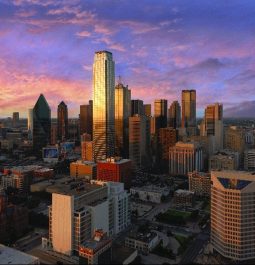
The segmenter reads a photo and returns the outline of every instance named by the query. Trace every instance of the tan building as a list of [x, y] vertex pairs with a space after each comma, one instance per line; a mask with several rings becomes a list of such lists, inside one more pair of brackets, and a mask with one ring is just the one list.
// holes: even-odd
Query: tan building
[[174, 146], [169, 148], [169, 172], [170, 174], [174, 174], [187, 175], [187, 173], [195, 170], [198, 171], [202, 171], [203, 167], [203, 159], [201, 146], [198, 143], [194, 142], [185, 143], [183, 142], [177, 142]]
[[51, 140], [50, 144], [53, 145], [57, 144], [58, 132], [58, 125], [54, 123], [52, 123], [51, 126]]
[[151, 108], [151, 104], [144, 104], [144, 114], [149, 117], [153, 116], [152, 115]]
[[94, 161], [93, 154], [93, 150], [94, 144], [93, 146], [93, 141], [83, 141], [82, 143], [81, 141], [82, 160], [85, 161]]
[[209, 162], [209, 171], [214, 170], [236, 170], [238, 169], [239, 161], [239, 156], [238, 152], [233, 152], [229, 150], [224, 150], [220, 152], [219, 152], [214, 155], [210, 157]]
[[138, 170], [148, 165], [150, 160], [150, 121], [149, 117], [142, 115], [143, 116], [135, 115], [129, 118], [129, 157], [132, 163], [132, 167], [134, 170]]
[[181, 109], [180, 105], [178, 101], [173, 101], [169, 109], [168, 110], [168, 126], [171, 127], [175, 128], [175, 129], [180, 127], [181, 125]]
[[176, 206], [183, 207], [192, 207], [194, 203], [194, 192], [186, 190], [179, 189], [174, 192], [174, 202]]
[[188, 173], [189, 181], [189, 189], [190, 191], [195, 192], [196, 195], [200, 196], [204, 196], [209, 197], [210, 195], [211, 186], [211, 182], [210, 173], [207, 173], [194, 171]]
[[83, 161], [79, 160], [75, 162], [72, 162], [70, 165], [70, 176], [76, 178], [85, 178], [89, 180], [94, 179], [96, 179], [97, 175], [97, 164], [91, 161]]
[[211, 243], [214, 249], [222, 255], [235, 261], [243, 261], [255, 258], [255, 246], [254, 242], [255, 234], [255, 204], [254, 200], [255, 194], [255, 182], [254, 175], [248, 172], [236, 171], [211, 171], [211, 178], [212, 183], [211, 192]]
[[192, 128], [196, 127], [196, 90], [182, 90], [182, 127], [185, 128]]

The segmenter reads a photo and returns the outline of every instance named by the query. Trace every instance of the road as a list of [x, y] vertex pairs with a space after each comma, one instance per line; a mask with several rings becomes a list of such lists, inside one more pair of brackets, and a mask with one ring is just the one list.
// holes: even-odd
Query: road
[[209, 226], [207, 226], [205, 230], [200, 234], [196, 237], [194, 241], [190, 243], [189, 247], [187, 249], [184, 253], [182, 259], [181, 258], [180, 264], [189, 264], [193, 262], [195, 258], [196, 258], [203, 247], [209, 240], [210, 236], [209, 231]]

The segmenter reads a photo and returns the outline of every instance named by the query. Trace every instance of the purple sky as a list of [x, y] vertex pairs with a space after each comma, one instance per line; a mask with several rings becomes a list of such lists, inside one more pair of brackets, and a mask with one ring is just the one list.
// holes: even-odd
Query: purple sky
[[255, 2], [243, 0], [220, 1], [192, 0], [173, 1], [147, 0], [118, 0], [112, 1], [102, 0], [0, 0], [0, 116], [11, 116], [13, 111], [20, 111], [21, 116], [26, 117], [27, 109], [34, 105], [40, 93], [44, 94], [52, 109], [52, 116], [56, 116], [56, 107], [63, 99], [68, 106], [70, 117], [76, 117], [79, 112], [79, 105], [87, 103], [92, 96], [92, 68], [94, 52], [103, 49], [112, 51], [116, 65], [116, 80], [120, 74], [124, 83], [129, 85], [133, 98], [143, 99], [145, 103], [152, 103], [155, 98], [166, 98], [169, 102], [180, 99], [181, 89], [197, 89], [197, 113], [201, 116], [206, 105], [215, 102], [222, 102], [229, 115], [238, 108], [246, 115], [255, 117]]

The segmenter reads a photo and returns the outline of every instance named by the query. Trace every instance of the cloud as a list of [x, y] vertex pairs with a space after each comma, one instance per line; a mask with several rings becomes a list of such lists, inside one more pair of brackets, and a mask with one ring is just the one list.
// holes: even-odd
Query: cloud
[[85, 31], [77, 32], [76, 35], [77, 36], [81, 38], [84, 38], [92, 36], [90, 35], [92, 34], [88, 31], [84, 30]]
[[233, 107], [228, 108], [224, 110], [224, 117], [239, 118], [254, 118], [255, 114], [255, 100], [251, 101], [245, 101], [237, 104]]

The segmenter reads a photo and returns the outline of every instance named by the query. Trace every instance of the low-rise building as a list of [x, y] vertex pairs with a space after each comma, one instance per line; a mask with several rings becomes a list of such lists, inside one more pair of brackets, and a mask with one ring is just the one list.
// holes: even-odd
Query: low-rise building
[[161, 203], [162, 197], [164, 196], [168, 196], [170, 191], [168, 187], [160, 187], [152, 185], [149, 186], [138, 187], [134, 187], [129, 190], [131, 194], [136, 197], [143, 201], [149, 201], [155, 203]]
[[189, 191], [196, 192], [194, 193], [199, 196], [203, 196], [210, 197], [211, 183], [210, 173], [207, 173], [194, 171], [188, 173], [189, 181]]
[[125, 239], [125, 246], [128, 247], [135, 249], [136, 249], [140, 252], [148, 254], [150, 252], [158, 245], [160, 240], [158, 236], [155, 232], [151, 232], [151, 233], [144, 234], [140, 233], [130, 233]]
[[174, 204], [175, 202], [176, 206], [183, 207], [192, 207], [194, 203], [194, 192], [186, 190], [179, 189], [174, 192]]
[[87, 161], [77, 160], [79, 161], [73, 162], [70, 165], [70, 176], [76, 178], [85, 178], [89, 180], [96, 179], [97, 175], [97, 165], [95, 162], [91, 161]]
[[244, 153], [244, 169], [250, 171], [255, 171], [255, 149], [249, 149], [251, 150], [246, 150]]
[[236, 170], [238, 169], [239, 161], [239, 156], [238, 152], [236, 152], [228, 150], [223, 150], [210, 157], [209, 162], [209, 169], [210, 171], [215, 170]]

